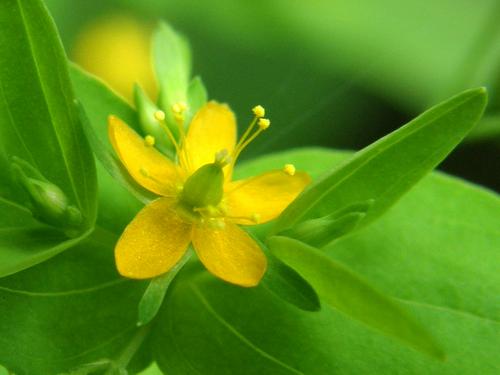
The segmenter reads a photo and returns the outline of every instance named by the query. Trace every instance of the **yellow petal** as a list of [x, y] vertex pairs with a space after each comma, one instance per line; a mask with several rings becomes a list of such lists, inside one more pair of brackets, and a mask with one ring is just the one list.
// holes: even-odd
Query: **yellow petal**
[[118, 118], [114, 116], [109, 116], [108, 121], [108, 130], [110, 141], [122, 162], [132, 177], [143, 187], [159, 195], [172, 195], [175, 191], [175, 186], [179, 178], [178, 169], [176, 165], [155, 148], [146, 144], [145, 140]]
[[128, 225], [117, 243], [115, 249], [116, 266], [120, 274], [126, 277], [137, 279], [151, 278], [169, 271], [183, 256], [191, 240], [192, 225], [181, 220], [172, 209], [172, 200], [165, 198], [161, 198], [154, 201], [139, 212], [132, 222]]
[[244, 231], [234, 224], [227, 222], [224, 229], [215, 229], [208, 227], [195, 227], [193, 231], [193, 245], [197, 253], [200, 260], [211, 273], [220, 278], [228, 282], [245, 287], [256, 286], [259, 282], [264, 274], [267, 266], [267, 260], [263, 252], [254, 240]]
[[210, 102], [198, 111], [190, 125], [186, 137], [186, 141], [183, 150], [187, 157], [187, 169], [192, 172], [206, 164], [214, 162], [216, 153], [225, 149], [231, 154], [235, 146], [237, 129], [235, 117], [233, 113], [227, 105], [214, 102]]
[[231, 218], [235, 223], [249, 225], [264, 223], [275, 218], [291, 203], [310, 182], [310, 178], [308, 174], [303, 172], [297, 172], [293, 176], [288, 174], [281, 170], [277, 170], [244, 180], [232, 182], [226, 185], [224, 200], [228, 212], [227, 216]]

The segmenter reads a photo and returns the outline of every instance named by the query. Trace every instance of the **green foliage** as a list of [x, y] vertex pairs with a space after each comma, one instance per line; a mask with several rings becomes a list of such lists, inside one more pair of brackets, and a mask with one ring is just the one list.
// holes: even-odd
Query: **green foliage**
[[0, 280], [0, 309], [2, 316], [0, 327], [2, 345], [0, 345], [0, 362], [18, 375], [41, 375], [61, 373], [88, 363], [104, 360], [117, 360], [136, 334], [136, 310], [130, 306], [136, 306], [144, 289], [144, 283], [122, 279], [115, 270], [112, 249], [116, 237], [100, 230], [88, 240], [80, 244], [73, 249], [32, 268]]
[[[1, 89], [0, 118], [1, 141], [4, 155], [21, 157], [41, 172], [47, 179], [56, 185], [67, 195], [70, 202], [78, 207], [84, 216], [86, 229], [91, 227], [95, 219], [96, 211], [96, 185], [92, 154], [81, 129], [68, 74], [68, 70], [64, 53], [53, 23], [44, 7], [39, 1], [31, 0], [16, 1], [9, 0], [1, 2], [0, 13], [2, 56], [0, 63]], [[7, 171], [2, 171], [3, 180]]]
[[[117, 116], [138, 132], [139, 128], [138, 119], [135, 112], [125, 101], [110, 90], [105, 84], [74, 65], [70, 65], [70, 72], [73, 85], [85, 114], [84, 128], [98, 159], [97, 169], [99, 184], [99, 193], [98, 198], [100, 210], [98, 220], [99, 224], [111, 230], [118, 232], [129, 222], [142, 206], [137, 197], [144, 201], [148, 199], [144, 197], [145, 191], [124, 172], [112, 149], [107, 136], [107, 119], [110, 114]], [[117, 179], [125, 182], [117, 184]]]
[[[242, 290], [216, 280], [206, 273], [182, 275], [171, 290], [153, 338], [156, 361], [165, 373], [200, 374], [232, 374], [282, 373], [333, 374], [410, 373], [443, 375], [493, 373], [498, 366], [498, 314], [494, 299], [500, 285], [495, 267], [498, 262], [498, 255], [493, 244], [499, 236], [496, 224], [500, 219], [500, 201], [495, 195], [452, 178], [436, 174], [426, 178], [404, 197], [382, 218], [367, 228], [332, 244], [327, 250], [329, 256], [354, 270], [378, 290], [388, 293], [423, 326], [433, 334], [446, 354], [446, 362], [436, 361], [380, 335], [325, 304], [319, 313], [304, 312], [278, 300], [262, 286], [248, 290]], [[345, 160], [348, 155], [322, 150], [301, 150], [263, 157], [242, 166], [241, 175], [252, 174], [292, 161], [303, 168], [310, 164], [315, 175]]]
[[269, 245], [273, 254], [295, 269], [310, 282], [321, 298], [335, 309], [384, 333], [397, 338], [408, 344], [416, 349], [438, 358], [444, 358], [444, 354], [428, 333], [407, 314], [399, 305], [376, 290], [346, 267], [323, 254], [319, 251], [298, 241], [284, 237], [274, 236], [269, 239]]
[[[113, 250], [119, 234], [142, 206], [153, 198], [125, 172], [107, 139], [107, 116], [116, 115], [142, 135], [158, 130], [150, 119], [157, 106], [166, 112], [168, 123], [173, 126], [172, 104], [186, 101], [185, 124], [207, 100], [207, 92], [200, 78], [191, 79], [190, 52], [186, 41], [165, 24], [161, 24], [154, 36], [153, 46], [160, 91], [159, 104], [155, 104], [136, 88], [137, 113], [103, 83], [72, 65], [70, 76], [79, 103], [75, 104], [65, 59], [56, 31], [40, 0], [4, 0], [0, 6], [1, 44], [5, 52], [0, 59], [0, 161], [2, 182], [0, 189], [0, 277], [0, 363], [18, 375], [139, 373], [155, 361], [143, 374], [369, 374], [374, 373], [463, 374], [492, 374], [498, 371], [498, 309], [494, 300], [500, 292], [497, 245], [499, 236], [500, 199], [490, 192], [438, 173], [425, 176], [464, 138], [481, 116], [487, 100], [484, 89], [468, 90], [432, 108], [401, 128], [356, 154], [312, 148], [265, 156], [238, 166], [234, 178], [242, 178], [292, 163], [311, 174], [314, 182], [279, 218], [274, 229], [268, 224], [255, 227], [254, 238], [268, 254], [269, 268], [259, 287], [242, 288], [222, 282], [206, 271], [197, 260], [185, 258], [174, 270], [148, 282], [122, 279], [115, 270]], [[59, 222], [71, 205], [82, 214], [84, 224], [73, 234], [74, 219]], [[94, 163], [86, 137], [97, 157], [98, 193]], [[412, 349], [427, 353], [447, 361], [439, 361]], [[100, 211], [96, 221], [96, 200]]]
[[381, 215], [418, 181], [435, 167], [467, 134], [480, 118], [486, 105], [486, 93], [484, 88], [466, 91], [432, 108], [409, 123], [360, 151], [349, 160], [326, 175], [319, 181], [313, 184], [283, 212], [277, 220], [274, 230], [275, 233], [288, 229], [302, 220], [319, 218], [330, 215], [334, 211], [350, 205], [368, 200], [373, 200], [373, 204], [362, 219], [356, 224], [356, 229], [363, 227]]
[[168, 272], [152, 279], [146, 289], [144, 294], [141, 299], [138, 306], [138, 318], [137, 325], [142, 326], [151, 322], [157, 314], [163, 302], [166, 293], [170, 285], [175, 277], [192, 255], [192, 251], [188, 251], [178, 263]]
[[[0, 229], [0, 276], [4, 276], [29, 267], [51, 257], [75, 244], [87, 236], [95, 221], [97, 188], [95, 168], [92, 153], [83, 133], [74, 101], [74, 95], [70, 84], [65, 56], [53, 23], [41, 2], [31, 0], [19, 1], [10, 0], [0, 3], [0, 19], [2, 54], [0, 61], [0, 143], [1, 173], [2, 216], [16, 215], [15, 223], [6, 223]], [[61, 232], [69, 227], [72, 231], [65, 231], [74, 239], [70, 239]], [[31, 213], [38, 221], [33, 219]]]

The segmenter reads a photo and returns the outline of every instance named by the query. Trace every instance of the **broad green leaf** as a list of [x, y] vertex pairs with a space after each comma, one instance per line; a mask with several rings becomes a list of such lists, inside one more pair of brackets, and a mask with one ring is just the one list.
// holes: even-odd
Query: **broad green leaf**
[[432, 108], [404, 126], [355, 154], [352, 158], [334, 169], [320, 180], [314, 183], [289, 206], [277, 220], [274, 232], [278, 233], [292, 227], [300, 221], [326, 216], [337, 210], [360, 201], [373, 200], [372, 205], [364, 218], [358, 222], [356, 229], [365, 226], [380, 216], [417, 182], [434, 168], [466, 135], [479, 119], [486, 104], [486, 93], [484, 88], [466, 91]]
[[444, 354], [436, 342], [423, 327], [416, 323], [414, 319], [396, 302], [385, 296], [345, 266], [329, 258], [320, 251], [293, 239], [277, 236], [269, 238], [269, 246], [273, 254], [299, 272], [314, 288], [323, 300], [337, 310], [407, 344], [418, 350], [438, 358], [444, 358]]
[[154, 319], [160, 308], [169, 287], [177, 274], [191, 257], [192, 253], [190, 250], [183, 257], [170, 271], [151, 280], [142, 297], [139, 303], [138, 310], [138, 318], [137, 325], [142, 326], [149, 323]]
[[[327, 248], [328, 255], [352, 269], [382, 292], [395, 298], [425, 327], [430, 329], [448, 357], [444, 362], [434, 360], [366, 327], [325, 304], [320, 312], [310, 313], [299, 310], [275, 297], [262, 286], [246, 290], [225, 284], [204, 273], [197, 277], [181, 273], [169, 293], [153, 337], [156, 362], [165, 373], [200, 374], [253, 374], [257, 373], [288, 374], [397, 374], [462, 375], [494, 374], [498, 372], [499, 320], [496, 297], [499, 293], [498, 259], [500, 208], [499, 198], [490, 192], [456, 179], [435, 173], [425, 178], [376, 223], [348, 237], [344, 237]], [[325, 170], [343, 161], [349, 154], [316, 149], [303, 149], [267, 156], [241, 165], [238, 173], [242, 176], [251, 175], [292, 162], [300, 169], [309, 170], [314, 180]]]
[[[110, 174], [115, 166], [118, 167], [113, 158], [113, 151], [107, 137], [107, 117], [111, 114], [116, 115], [134, 129], [139, 130], [137, 115], [129, 105], [102, 82], [83, 71], [75, 65], [70, 65], [70, 74], [77, 97], [84, 109], [93, 130], [92, 134], [100, 149], [93, 150], [101, 155], [103, 161], [98, 160], [97, 167], [99, 186], [99, 215], [98, 220], [99, 224], [111, 230], [118, 232], [129, 222], [142, 206], [138, 199], [124, 187]], [[102, 164], [108, 160], [108, 170]]]
[[145, 283], [121, 278], [115, 270], [112, 248], [117, 237], [98, 229], [87, 241], [81, 243], [71, 250], [57, 256], [48, 261], [12, 276], [0, 279], [0, 309], [2, 318], [0, 322], [0, 362], [16, 374], [42, 375], [63, 373], [87, 364], [106, 361], [114, 365], [126, 359], [130, 361], [131, 349], [144, 332], [136, 329], [136, 314], [135, 309], [145, 287]]
[[[82, 232], [93, 226], [96, 214], [96, 180], [93, 156], [83, 133], [74, 101], [74, 97], [69, 78], [65, 55], [55, 27], [42, 2], [38, 0], [5, 0], [0, 3], [0, 44], [2, 51], [0, 62], [0, 133], [4, 157], [16, 156], [27, 161], [38, 170], [52, 183], [58, 186], [68, 198], [70, 204], [77, 206], [84, 218]], [[6, 171], [2, 171], [2, 182], [6, 183], [9, 177]], [[21, 203], [24, 197], [18, 194], [17, 198]]]

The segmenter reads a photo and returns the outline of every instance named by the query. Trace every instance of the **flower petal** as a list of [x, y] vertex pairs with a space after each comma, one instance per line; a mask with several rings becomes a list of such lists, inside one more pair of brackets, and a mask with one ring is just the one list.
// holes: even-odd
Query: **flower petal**
[[224, 200], [227, 207], [228, 216], [236, 223], [246, 225], [251, 225], [263, 223], [272, 220], [280, 214], [302, 191], [311, 180], [308, 174], [303, 172], [297, 172], [293, 176], [288, 174], [281, 170], [277, 170], [268, 172], [252, 178], [232, 182], [226, 185]]
[[198, 111], [191, 123], [186, 136], [186, 141], [183, 147], [183, 151], [187, 158], [187, 169], [193, 172], [203, 165], [214, 162], [215, 154], [220, 151], [226, 149], [230, 154], [234, 149], [236, 142], [236, 134], [237, 130], [235, 117], [233, 113], [227, 105], [217, 103], [212, 101], [208, 103]]
[[126, 228], [115, 247], [115, 257], [117, 268], [120, 274], [126, 277], [137, 279], [151, 278], [169, 271], [181, 258], [185, 252], [191, 240], [192, 225], [182, 221], [172, 209], [172, 200], [165, 198], [161, 198], [154, 201], [140, 211], [134, 219]]
[[193, 245], [197, 253], [200, 260], [211, 273], [220, 278], [228, 282], [245, 287], [256, 286], [259, 282], [267, 269], [267, 260], [264, 254], [256, 242], [243, 230], [234, 224], [227, 222], [224, 229], [215, 229], [208, 227], [196, 227], [193, 231]]
[[145, 140], [118, 118], [114, 116], [108, 116], [108, 132], [111, 143], [123, 164], [134, 179], [143, 187], [159, 195], [172, 195], [175, 191], [175, 187], [176, 183], [179, 179], [178, 169], [176, 165], [154, 147], [146, 145]]

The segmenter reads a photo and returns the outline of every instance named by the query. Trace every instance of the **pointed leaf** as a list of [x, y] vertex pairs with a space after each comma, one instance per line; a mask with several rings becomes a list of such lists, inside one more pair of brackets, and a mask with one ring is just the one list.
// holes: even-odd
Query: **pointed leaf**
[[466, 135], [481, 117], [486, 104], [486, 89], [480, 88], [466, 91], [432, 108], [404, 126], [360, 151], [351, 158], [312, 185], [289, 206], [277, 220], [274, 232], [279, 233], [301, 221], [328, 215], [339, 207], [370, 199], [374, 200], [371, 209], [355, 228], [359, 229], [378, 218], [415, 184], [435, 167]]

